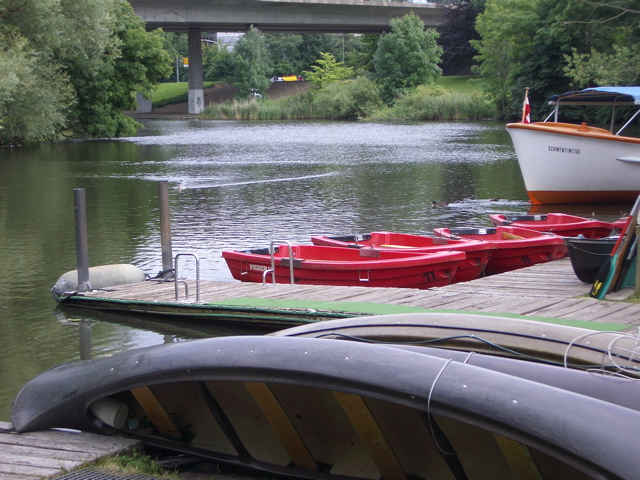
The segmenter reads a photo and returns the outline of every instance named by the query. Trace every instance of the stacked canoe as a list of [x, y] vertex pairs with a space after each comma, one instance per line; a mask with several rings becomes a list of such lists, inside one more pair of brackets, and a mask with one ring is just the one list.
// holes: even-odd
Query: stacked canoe
[[142, 348], [98, 359], [61, 365], [41, 373], [22, 388], [12, 404], [12, 423], [18, 433], [49, 428], [70, 428], [135, 438], [162, 450], [290, 477], [324, 480], [368, 480], [528, 478], [577, 480], [590, 479], [637, 479], [638, 461], [634, 451], [640, 426], [637, 337], [507, 318], [453, 314], [413, 314], [330, 321], [284, 331], [272, 336], [217, 337]]

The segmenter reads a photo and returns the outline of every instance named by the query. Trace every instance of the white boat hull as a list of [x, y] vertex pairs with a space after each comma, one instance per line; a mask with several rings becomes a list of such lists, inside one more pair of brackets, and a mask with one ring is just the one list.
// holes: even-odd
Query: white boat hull
[[529, 124], [517, 123], [508, 124], [507, 129], [511, 136], [529, 198], [533, 204], [600, 203], [619, 203], [634, 202], [640, 193], [640, 139], [613, 135], [609, 132], [599, 128], [561, 123], [546, 122]]

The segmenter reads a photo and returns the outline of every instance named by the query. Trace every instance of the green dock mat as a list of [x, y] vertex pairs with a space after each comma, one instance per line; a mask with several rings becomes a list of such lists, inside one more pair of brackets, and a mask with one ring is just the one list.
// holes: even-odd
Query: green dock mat
[[569, 319], [518, 315], [519, 314], [453, 310], [449, 309], [429, 309], [418, 307], [387, 304], [380, 304], [368, 302], [335, 302], [311, 300], [281, 299], [269, 299], [246, 297], [240, 297], [222, 301], [206, 303], [207, 305], [226, 306], [261, 309], [286, 309], [312, 311], [312, 310], [348, 313], [354, 316], [420, 313], [449, 313], [468, 314], [503, 317], [544, 322], [601, 331], [620, 331], [630, 328], [629, 325]]

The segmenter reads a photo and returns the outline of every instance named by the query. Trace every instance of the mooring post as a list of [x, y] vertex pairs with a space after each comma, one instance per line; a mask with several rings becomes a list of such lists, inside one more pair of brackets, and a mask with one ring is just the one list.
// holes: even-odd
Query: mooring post
[[90, 360], [91, 358], [92, 341], [91, 332], [91, 321], [84, 319], [79, 322], [80, 355], [80, 360]]
[[78, 291], [85, 291], [90, 289], [89, 280], [89, 268], [87, 230], [86, 203], [85, 198], [85, 190], [82, 188], [74, 189], [75, 226], [76, 232], [76, 242], [77, 264], [78, 279], [77, 288]]
[[162, 256], [162, 270], [161, 274], [162, 278], [171, 278], [174, 273], [172, 250], [171, 229], [170, 222], [169, 199], [169, 190], [167, 181], [161, 181], [158, 183], [159, 191], [160, 225]]

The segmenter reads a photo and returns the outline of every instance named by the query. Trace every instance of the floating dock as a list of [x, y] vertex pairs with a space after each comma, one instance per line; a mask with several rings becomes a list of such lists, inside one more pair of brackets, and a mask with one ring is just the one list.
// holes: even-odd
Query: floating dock
[[[557, 322], [578, 325], [582, 322], [591, 322], [618, 325], [617, 329], [631, 328], [640, 325], [640, 305], [623, 300], [634, 292], [628, 289], [609, 295], [605, 301], [589, 298], [590, 285], [577, 280], [568, 258], [467, 282], [427, 290], [388, 288], [347, 287], [304, 285], [243, 283], [239, 282], [201, 281], [199, 287], [193, 279], [187, 281], [190, 297], [186, 299], [184, 286], [180, 285], [177, 299], [175, 282], [148, 281], [69, 295], [62, 298], [61, 306], [140, 315], [198, 319], [229, 325], [278, 329], [330, 319], [367, 315], [436, 311], [460, 311], [551, 319]], [[198, 301], [194, 295], [199, 290]]]

